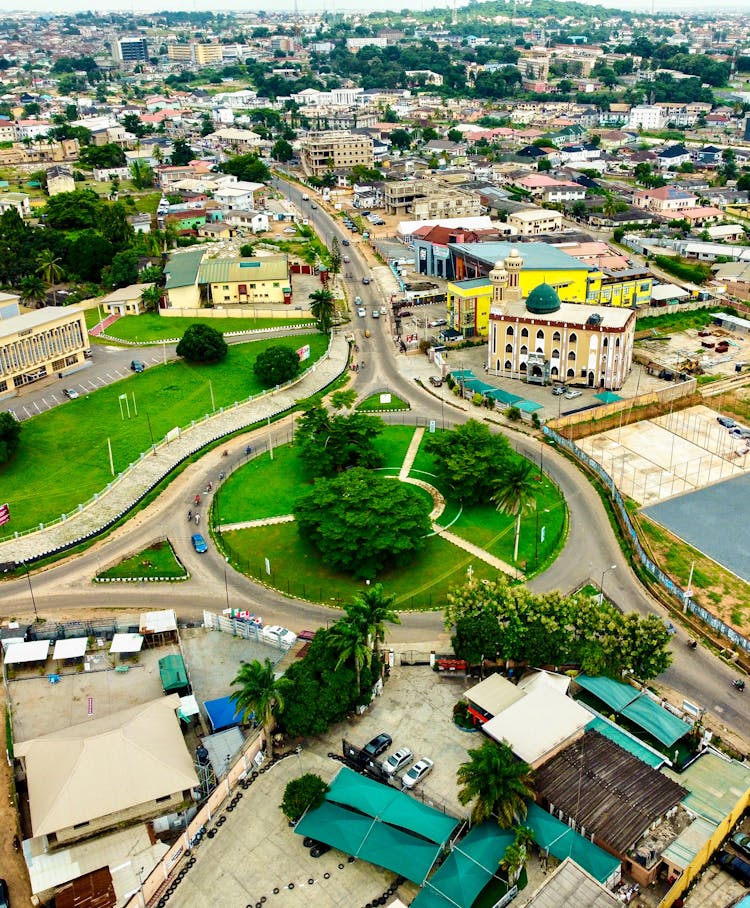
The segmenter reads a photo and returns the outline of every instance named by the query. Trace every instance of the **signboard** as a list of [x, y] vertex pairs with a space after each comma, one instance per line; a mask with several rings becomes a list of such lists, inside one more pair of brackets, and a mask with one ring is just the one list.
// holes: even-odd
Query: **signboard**
[[309, 344], [299, 348], [296, 352], [301, 362], [309, 358], [310, 358], [310, 346]]
[[434, 434], [436, 430], [436, 420], [432, 419], [429, 424], [429, 433]]
[[434, 259], [444, 260], [448, 260], [450, 256], [449, 248], [441, 246], [433, 245], [432, 250]]
[[392, 397], [390, 393], [381, 393], [379, 397], [380, 403], [387, 404], [391, 403]]
[[0, 525], [2, 525], [9, 522], [10, 518], [9, 507], [9, 503], [4, 503], [6, 504], [0, 505]]
[[271, 571], [269, 558], [268, 560], [267, 556], [264, 560], [265, 564], [265, 570], [268, 576], [269, 574], [270, 576]]

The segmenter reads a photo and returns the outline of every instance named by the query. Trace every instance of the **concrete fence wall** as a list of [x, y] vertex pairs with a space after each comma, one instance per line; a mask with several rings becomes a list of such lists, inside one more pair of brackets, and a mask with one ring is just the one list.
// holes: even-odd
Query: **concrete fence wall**
[[162, 317], [171, 318], [199, 318], [203, 319], [220, 318], [242, 318], [253, 319], [257, 318], [280, 319], [309, 319], [313, 318], [311, 311], [307, 308], [297, 308], [290, 306], [272, 308], [267, 306], [236, 306], [238, 307], [187, 308], [160, 309], [159, 313]]

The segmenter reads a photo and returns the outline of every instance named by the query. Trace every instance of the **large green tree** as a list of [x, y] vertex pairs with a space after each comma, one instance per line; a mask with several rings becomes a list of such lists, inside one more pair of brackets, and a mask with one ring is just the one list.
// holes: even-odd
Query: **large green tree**
[[460, 499], [466, 504], [477, 504], [485, 502], [488, 492], [511, 458], [510, 446], [503, 436], [491, 433], [486, 425], [472, 419], [451, 430], [429, 435], [425, 448], [435, 456], [435, 470], [439, 485], [453, 497]]
[[228, 348], [221, 332], [209, 325], [203, 324], [189, 325], [178, 344], [176, 350], [177, 355], [193, 362], [214, 363], [222, 360], [227, 356]]
[[60, 193], [48, 199], [44, 211], [46, 227], [62, 230], [78, 230], [98, 227], [99, 219], [102, 203], [96, 193], [90, 189], [84, 189], [71, 192]]
[[315, 546], [325, 564], [334, 570], [347, 572], [359, 577], [372, 578], [383, 569], [408, 563], [423, 546], [425, 538], [431, 531], [430, 520], [431, 502], [408, 485], [386, 478], [376, 476], [367, 470], [356, 468], [331, 479], [316, 479], [313, 491], [295, 501], [294, 512], [301, 537]]
[[328, 786], [322, 778], [316, 774], [308, 773], [288, 782], [285, 788], [282, 802], [280, 808], [290, 822], [297, 822], [307, 811], [315, 809], [321, 805], [328, 790]]
[[275, 719], [284, 708], [284, 692], [289, 683], [283, 677], [278, 679], [272, 662], [268, 658], [262, 663], [257, 660], [250, 662], [242, 662], [240, 669], [230, 685], [240, 687], [230, 695], [230, 699], [241, 713], [243, 722], [247, 723], [253, 718], [262, 726], [265, 738], [267, 755], [271, 759], [273, 746], [271, 733]]
[[296, 377], [302, 368], [299, 356], [295, 350], [288, 346], [282, 345], [271, 345], [258, 355], [253, 365], [253, 370], [256, 376], [263, 386], [267, 388], [277, 386]]
[[11, 413], [4, 411], [0, 413], [0, 464], [5, 463], [11, 459], [18, 449], [20, 442], [22, 428], [21, 424], [15, 419]]
[[239, 180], [262, 183], [270, 180], [270, 171], [267, 165], [261, 160], [257, 154], [251, 153], [250, 154], [238, 155], [219, 165], [219, 169], [225, 173], [232, 174], [236, 176]]
[[507, 462], [493, 484], [491, 498], [499, 510], [516, 517], [514, 548], [514, 562], [518, 562], [518, 551], [522, 516], [535, 508], [536, 504], [537, 487], [535, 470], [533, 466], [528, 460], [521, 458], [516, 458]]
[[360, 413], [342, 414], [332, 414], [320, 405], [314, 405], [306, 410], [298, 423], [297, 442], [300, 446], [306, 472], [312, 476], [328, 477], [356, 466], [372, 469], [382, 465], [382, 456], [375, 446], [375, 441], [384, 429], [384, 422], [379, 418]]
[[470, 759], [459, 766], [457, 773], [457, 781], [459, 786], [458, 799], [462, 805], [472, 804], [471, 815], [473, 824], [478, 824], [494, 817], [502, 828], [510, 828], [526, 817], [529, 801], [533, 799], [533, 770], [525, 763], [517, 759], [509, 747], [504, 744], [497, 744], [488, 740], [479, 747], [468, 751]]

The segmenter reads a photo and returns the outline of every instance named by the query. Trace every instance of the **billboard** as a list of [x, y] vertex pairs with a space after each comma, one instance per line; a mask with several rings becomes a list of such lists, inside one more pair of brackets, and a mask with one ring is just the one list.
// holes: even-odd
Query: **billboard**
[[303, 361], [310, 358], [310, 345], [308, 344], [298, 349], [296, 352], [300, 360]]
[[0, 505], [0, 525], [2, 525], [9, 522], [10, 518], [9, 507], [9, 503], [4, 504]]

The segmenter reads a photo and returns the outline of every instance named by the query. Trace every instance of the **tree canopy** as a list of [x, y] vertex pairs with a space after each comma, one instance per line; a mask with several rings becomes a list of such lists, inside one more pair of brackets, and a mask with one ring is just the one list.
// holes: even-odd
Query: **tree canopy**
[[211, 363], [218, 362], [225, 358], [229, 349], [221, 333], [210, 325], [202, 324], [195, 324], [189, 326], [178, 344], [176, 350], [177, 355], [194, 362]]
[[306, 471], [312, 477], [328, 477], [353, 467], [372, 469], [381, 465], [382, 457], [375, 447], [374, 441], [382, 432], [384, 424], [379, 418], [357, 413], [346, 415], [329, 413], [323, 406], [316, 405], [306, 410], [298, 423], [297, 442], [300, 446]]
[[325, 564], [334, 570], [347, 572], [359, 577], [371, 578], [385, 568], [407, 564], [425, 544], [425, 538], [431, 531], [430, 520], [431, 502], [407, 484], [377, 476], [362, 468], [355, 468], [331, 479], [316, 479], [313, 491], [295, 501], [294, 512], [300, 536], [315, 546]]
[[250, 154], [239, 155], [231, 158], [220, 165], [220, 170], [226, 173], [235, 175], [238, 179], [243, 181], [263, 183], [270, 179], [270, 171], [267, 165], [261, 160], [257, 154], [249, 153]]
[[321, 777], [313, 773], [307, 773], [288, 782], [285, 788], [282, 802], [280, 808], [286, 817], [292, 822], [298, 821], [306, 811], [313, 810], [321, 805], [328, 790], [328, 786]]
[[450, 490], [453, 495], [467, 504], [476, 504], [485, 502], [491, 489], [510, 461], [511, 451], [509, 444], [503, 436], [492, 434], [487, 426], [475, 420], [470, 420], [451, 430], [430, 435], [427, 440], [426, 450], [435, 456], [435, 470], [439, 484]]
[[509, 828], [526, 817], [529, 801], [533, 799], [533, 771], [529, 765], [517, 759], [507, 745], [485, 740], [481, 747], [467, 751], [470, 759], [460, 765], [457, 771], [457, 781], [459, 785], [458, 801], [465, 806], [472, 802], [472, 823], [478, 824], [494, 816], [501, 827]]
[[264, 387], [275, 387], [295, 377], [299, 374], [301, 367], [300, 358], [296, 351], [286, 345], [273, 345], [268, 347], [257, 356], [253, 366], [254, 373]]
[[510, 587], [504, 579], [485, 583], [471, 582], [449, 592], [445, 615], [446, 627], [454, 631], [452, 640], [455, 653], [475, 665], [484, 656], [540, 666], [574, 664], [589, 674], [619, 678], [627, 670], [643, 681], [656, 677], [668, 667], [671, 661], [669, 646], [670, 636], [664, 623], [656, 616], [640, 617], [633, 613], [623, 614], [610, 604], [582, 594], [567, 597], [558, 592], [538, 595], [521, 586]]
[[22, 426], [7, 410], [0, 413], [0, 464], [4, 464], [11, 459], [18, 449], [20, 441]]

